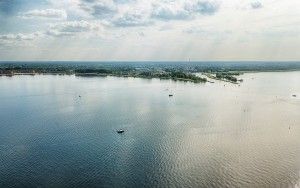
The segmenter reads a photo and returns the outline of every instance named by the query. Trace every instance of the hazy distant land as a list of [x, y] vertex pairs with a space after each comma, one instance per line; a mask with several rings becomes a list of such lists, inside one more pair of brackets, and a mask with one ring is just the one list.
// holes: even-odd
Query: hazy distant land
[[[88, 76], [107, 76], [130, 77], [146, 78], [151, 79], [151, 78], [168, 79], [183, 81], [187, 81], [196, 83], [207, 82], [207, 78], [225, 81], [227, 82], [236, 83], [243, 82], [236, 77], [237, 76], [245, 72], [255, 72], [260, 71], [264, 72], [271, 71], [293, 71], [300, 70], [300, 62], [0, 62], [0, 76], [11, 76], [23, 74], [33, 75], [38, 74], [54, 74], [65, 75]], [[194, 74], [199, 72], [203, 74], [200, 76]]]

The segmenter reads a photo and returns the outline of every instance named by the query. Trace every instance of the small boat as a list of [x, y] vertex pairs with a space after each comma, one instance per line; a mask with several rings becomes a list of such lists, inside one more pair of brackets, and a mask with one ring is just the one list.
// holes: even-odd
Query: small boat
[[79, 95], [79, 98], [81, 98], [81, 95]]
[[169, 94], [169, 97], [173, 97], [173, 94]]
[[123, 129], [118, 129], [117, 132], [119, 134], [121, 134], [125, 132]]
[[296, 97], [298, 96], [295, 94], [291, 96]]

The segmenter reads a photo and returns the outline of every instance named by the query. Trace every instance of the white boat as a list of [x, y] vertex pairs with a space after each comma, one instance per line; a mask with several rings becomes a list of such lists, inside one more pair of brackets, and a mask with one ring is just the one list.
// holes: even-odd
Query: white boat
[[122, 129], [118, 129], [117, 132], [118, 133], [120, 134], [126, 132]]

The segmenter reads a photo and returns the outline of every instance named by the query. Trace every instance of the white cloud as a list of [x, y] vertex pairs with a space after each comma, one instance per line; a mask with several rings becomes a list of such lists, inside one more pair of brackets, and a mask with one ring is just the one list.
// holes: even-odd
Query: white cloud
[[81, 0], [81, 2], [79, 5], [79, 7], [83, 10], [87, 12], [93, 16], [99, 18], [109, 18], [116, 14], [118, 10], [117, 9], [117, 5], [111, 0], [103, 0], [99, 1], [95, 0]]
[[113, 0], [115, 3], [124, 4], [136, 2], [138, 0]]
[[20, 33], [12, 34], [14, 33], [4, 34], [0, 35], [0, 47], [10, 47], [27, 46], [31, 46], [33, 41], [34, 41], [43, 35], [41, 32], [36, 32], [32, 33]]
[[55, 9], [49, 9], [39, 10], [35, 9], [37, 10], [33, 10], [23, 13], [21, 17], [27, 19], [41, 18], [45, 19], [67, 19], [67, 14], [65, 10]]
[[36, 33], [24, 34], [20, 33], [16, 34], [6, 34], [0, 35], [0, 40], [5, 41], [20, 41], [29, 40], [33, 40], [42, 34], [38, 33], [37, 31]]
[[194, 18], [199, 15], [212, 15], [218, 11], [219, 9], [220, 3], [214, 0], [188, 0], [186, 1], [169, 1], [161, 3], [154, 3], [153, 6], [152, 17], [155, 18], [164, 20], [168, 21], [169, 20], [181, 20], [190, 19]]
[[100, 23], [90, 22], [82, 20], [80, 21], [72, 21], [55, 24], [52, 24], [46, 34], [53, 36], [70, 36], [78, 34], [76, 33], [93, 32], [98, 32], [102, 31], [103, 28], [101, 24]]
[[254, 9], [258, 9], [263, 7], [262, 3], [259, 1], [254, 1], [250, 3], [251, 8]]
[[118, 27], [124, 27], [141, 26], [146, 26], [152, 24], [152, 20], [151, 22], [148, 17], [144, 14], [140, 12], [128, 12], [122, 15], [118, 18], [113, 21], [113, 24]]
[[157, 3], [153, 4], [153, 9], [151, 14], [152, 18], [155, 18], [163, 20], [177, 20], [186, 19], [190, 17], [190, 12], [185, 9], [183, 4], [173, 1], [175, 2], [171, 2]]
[[105, 20], [110, 22], [114, 25], [119, 27], [124, 26], [124, 27], [133, 26], [150, 25], [157, 20], [164, 21], [193, 19], [199, 15], [212, 15], [219, 10], [220, 3], [217, 2], [217, 0], [176, 0], [178, 1], [170, 0], [165, 0], [161, 1], [157, 0], [142, 0], [138, 1], [134, 0], [90, 0], [81, 0], [79, 4], [80, 8], [91, 16], [97, 19]]
[[204, 15], [212, 15], [216, 13], [219, 9], [220, 5], [220, 3], [219, 1], [211, 0], [197, 0], [195, 1], [187, 1], [187, 3], [185, 5], [185, 9], [192, 13], [198, 13]]

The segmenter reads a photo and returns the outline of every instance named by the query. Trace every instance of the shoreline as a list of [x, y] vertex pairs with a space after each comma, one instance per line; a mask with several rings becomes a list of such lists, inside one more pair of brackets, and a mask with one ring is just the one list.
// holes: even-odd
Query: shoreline
[[144, 65], [116, 64], [85, 64], [87, 65], [79, 64], [37, 64], [33, 63], [29, 64], [19, 64], [10, 63], [6, 64], [0, 64], [0, 76], [5, 76], [10, 77], [20, 75], [27, 75], [31, 76], [38, 75], [73, 75], [77, 77], [104, 77], [108, 76], [117, 77], [127, 77], [149, 79], [161, 79], [197, 83], [214, 83], [214, 80], [235, 84], [239, 84], [244, 81], [239, 76], [246, 73], [275, 72], [291, 72], [300, 71], [300, 67], [287, 65], [285, 66], [280, 65], [260, 66], [250, 66], [246, 64], [238, 64], [234, 66], [217, 66], [213, 64], [207, 64], [206, 66], [192, 65], [167, 64], [154, 65], [148, 64]]
[[146, 77], [140, 76], [126, 75], [122, 75], [104, 74], [93, 74], [89, 73], [85, 74], [75, 74], [57, 73], [16, 73], [12, 74], [0, 74], [0, 77], [4, 76], [5, 77], [24, 76], [34, 76], [39, 75], [43, 76], [44, 75], [62, 76], [66, 76], [85, 77], [110, 77], [129, 78], [135, 78], [148, 79], [152, 79], [169, 80], [185, 82], [197, 83], [201, 83], [210, 82], [208, 81], [204, 81], [206, 82], [200, 81], [196, 81], [192, 79], [181, 78], [163, 77]]
[[[223, 82], [225, 82], [233, 84], [241, 84], [243, 80], [239, 80], [236, 82], [224, 79], [220, 79], [212, 75], [214, 73], [200, 72], [196, 72], [196, 74], [200, 74], [204, 76], [206, 76], [203, 78], [203, 77], [196, 76], [198, 77], [206, 80], [204, 81], [198, 81], [191, 79], [175, 77], [164, 77], [150, 76], [128, 75], [124, 74], [124, 75], [115, 74], [95, 73], [76, 73], [56, 72], [49, 72], [37, 73], [17, 72], [19, 73], [7, 74], [1, 74], [0, 72], [0, 77], [26, 76], [44, 75], [63, 76], [87, 77], [110, 77], [131, 78], [152, 79], [168, 80], [185, 82], [198, 83], [206, 83], [206, 82], [210, 83], [214, 83], [212, 80], [215, 80]], [[295, 72], [299, 71], [300, 73], [300, 70], [294, 69], [290, 70], [272, 70], [252, 71], [229, 71], [232, 73], [239, 73], [239, 75], [253, 73], [270, 73], [275, 72], [273, 73], [280, 72]], [[210, 78], [211, 80], [207, 79], [205, 77]]]

